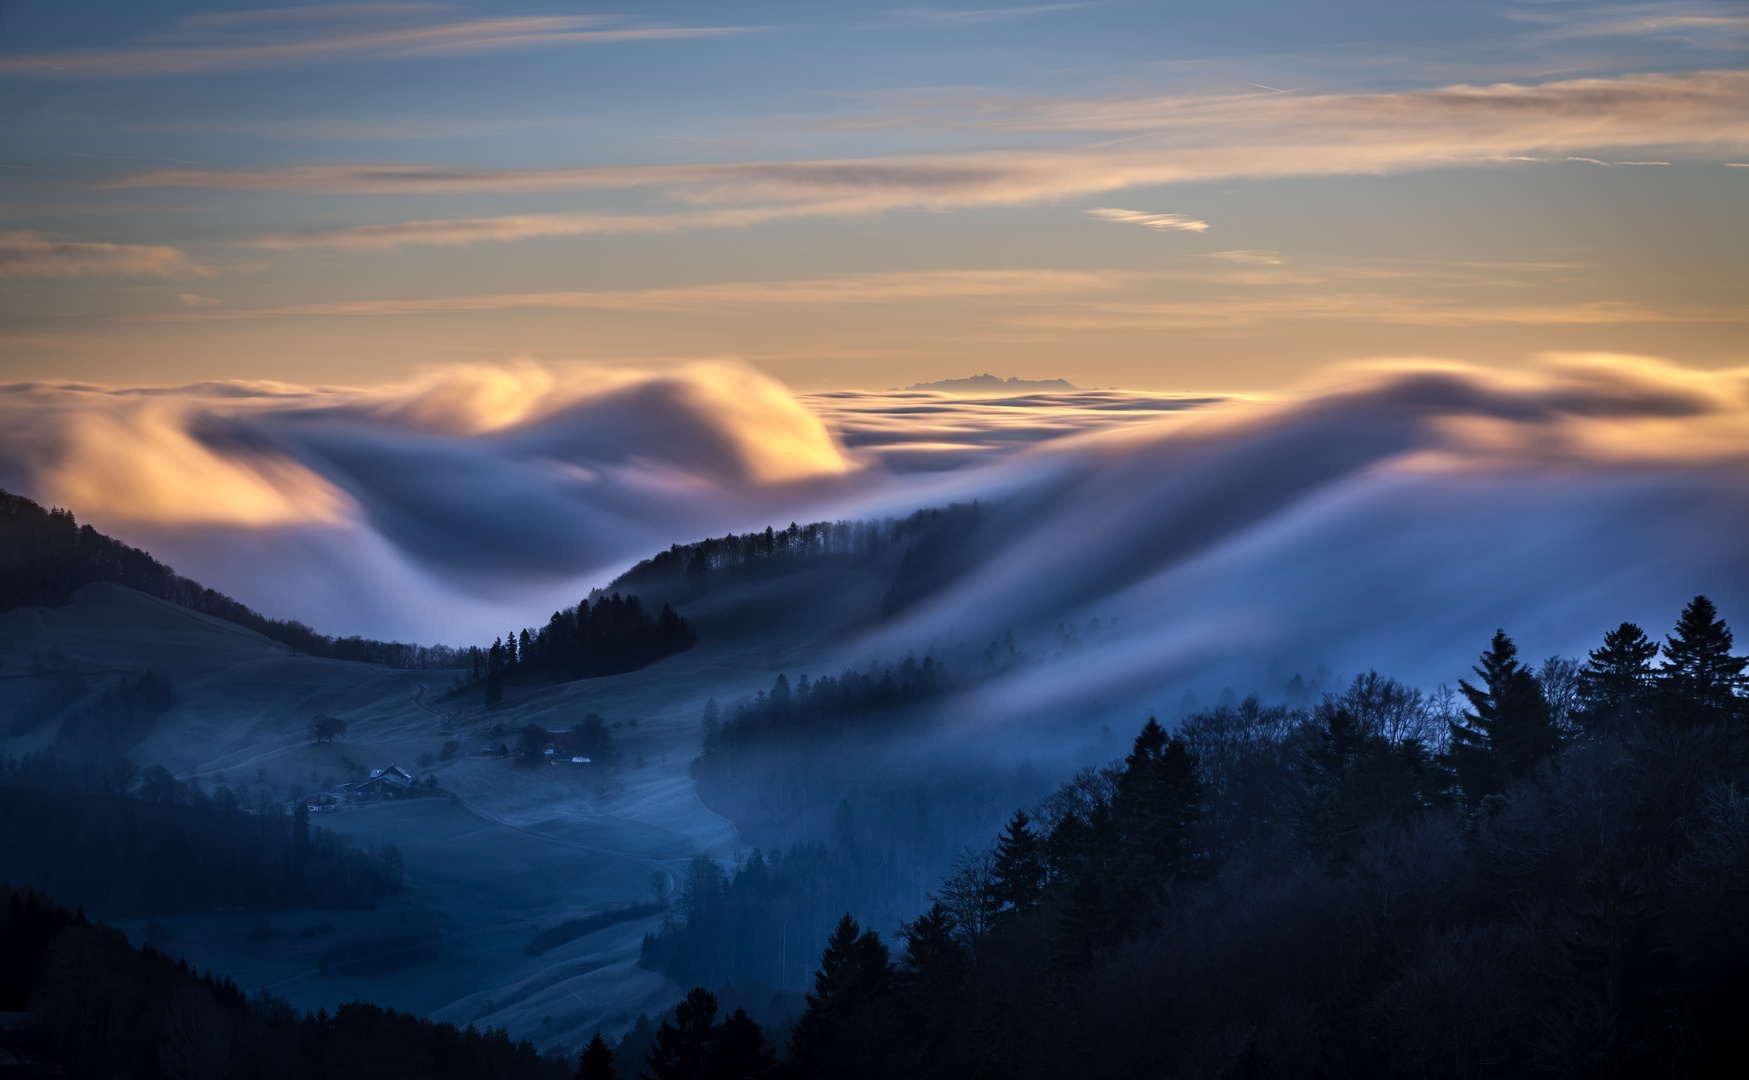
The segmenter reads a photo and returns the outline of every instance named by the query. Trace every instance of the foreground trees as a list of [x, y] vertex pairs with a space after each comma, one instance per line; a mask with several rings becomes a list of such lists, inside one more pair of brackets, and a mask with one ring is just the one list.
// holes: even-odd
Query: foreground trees
[[[201, 979], [20, 894], [0, 940], [0, 1010], [27, 1000], [43, 1020], [27, 1037], [75, 1078], [119, 1075], [136, 1062], [188, 1062], [222, 1030], [225, 1076], [343, 1075], [391, 1046], [411, 1075], [531, 1077], [632, 1078], [638, 1056], [649, 1080], [898, 1077], [1611, 1077], [1744, 1075], [1749, 1069], [1749, 930], [1749, 737], [1739, 659], [1713, 606], [1697, 597], [1653, 664], [1643, 630], [1618, 626], [1590, 656], [1570, 723], [1557, 726], [1541, 684], [1502, 633], [1482, 653], [1464, 716], [1440, 716], [1399, 685], [1370, 675], [1308, 712], [1247, 702], [1187, 718], [1174, 733], [1150, 719], [1121, 761], [1083, 774], [1007, 824], [988, 852], [973, 853], [925, 912], [887, 941], [846, 913], [834, 928], [787, 1041], [738, 1011], [718, 1022], [719, 997], [700, 987], [656, 1030], [647, 1055], [613, 1054], [599, 1037], [577, 1058], [543, 1060], [499, 1033], [457, 1031], [358, 1003], [300, 1019], [271, 999], [247, 1004], [230, 984]], [[701, 858], [682, 899], [677, 931], [704, 948], [733, 939], [742, 921], [713, 914], [740, 889], [757, 898], [770, 868], [750, 858], [730, 878]], [[102, 1039], [117, 1031], [128, 1040], [120, 1057]], [[1453, 733], [1450, 748], [1438, 747], [1435, 719]]]
[[1558, 725], [1540, 682], [1502, 632], [1484, 650], [1445, 749], [1378, 702], [1403, 696], [1377, 680], [1304, 714], [1248, 703], [1189, 719], [1176, 736], [1149, 720], [1122, 762], [1082, 775], [1035, 810], [1013, 816], [986, 854], [968, 858], [929, 913], [900, 929], [906, 955], [894, 964], [881, 941], [846, 916], [832, 936], [783, 1065], [790, 1076], [1239, 1077], [1713, 1076], [1749, 1071], [1749, 1041], [1739, 1022], [1749, 1003], [1749, 871], [1749, 737], [1739, 659], [1713, 606], [1697, 597], [1661, 650], [1632, 624], [1613, 629], [1582, 670], [1567, 726]]

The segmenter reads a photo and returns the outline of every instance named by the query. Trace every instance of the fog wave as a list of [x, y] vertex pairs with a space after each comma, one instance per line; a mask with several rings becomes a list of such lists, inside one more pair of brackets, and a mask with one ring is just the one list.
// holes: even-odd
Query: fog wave
[[1117, 615], [1131, 631], [1081, 673], [1144, 694], [1163, 670], [1204, 671], [1240, 649], [1347, 661], [1333, 642], [1385, 644], [1408, 665], [1451, 636], [1510, 619], [1573, 626], [1608, 608], [1617, 621], [1707, 590], [1724, 604], [1748, 598], [1732, 539], [1749, 517], [1749, 373], [1692, 371], [1650, 359], [1556, 357], [1514, 374], [1435, 362], [1340, 368], [1279, 397], [1226, 399], [1103, 391], [975, 400], [922, 392], [796, 396], [745, 366], [721, 363], [639, 372], [518, 365], [442, 369], [409, 385], [351, 390], [226, 382], [160, 390], [32, 383], [0, 389], [0, 485], [60, 506], [265, 611], [338, 632], [426, 640], [475, 640], [530, 621], [669, 543], [771, 524], [892, 513], [977, 498], [993, 506], [972, 568], [862, 646], [903, 649], [935, 635]]

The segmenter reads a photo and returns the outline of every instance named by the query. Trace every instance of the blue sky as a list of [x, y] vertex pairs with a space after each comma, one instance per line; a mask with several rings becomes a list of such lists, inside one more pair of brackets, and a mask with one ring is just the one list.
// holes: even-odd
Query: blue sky
[[369, 385], [442, 364], [533, 361], [658, 365], [700, 358], [739, 358], [798, 388], [877, 387], [986, 370], [1173, 391], [1277, 388], [1329, 362], [1385, 356], [1442, 356], [1508, 367], [1540, 352], [1642, 352], [1711, 368], [1741, 363], [1749, 234], [1749, 84], [1742, 69], [1749, 13], [1734, 3], [1086, 3], [1003, 7], [779, 4], [331, 4], [273, 7], [22, 3], [0, 6], [0, 206], [0, 377], [135, 385], [232, 378]]

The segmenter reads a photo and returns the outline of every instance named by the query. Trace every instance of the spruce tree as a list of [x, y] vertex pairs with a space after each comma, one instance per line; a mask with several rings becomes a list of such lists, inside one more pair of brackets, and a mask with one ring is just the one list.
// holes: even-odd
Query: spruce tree
[[969, 966], [965, 947], [956, 936], [957, 924], [954, 915], [942, 902], [936, 900], [929, 910], [912, 922], [900, 924], [900, 934], [906, 944], [898, 977], [899, 984], [916, 1005], [928, 1016], [938, 1015], [949, 1007], [965, 984]]
[[1743, 683], [1743, 669], [1749, 658], [1730, 656], [1734, 637], [1707, 596], [1696, 596], [1683, 611], [1672, 636], [1667, 637], [1664, 649], [1666, 665], [1661, 674], [1667, 707], [1673, 721], [1684, 726], [1723, 722], [1735, 716], [1741, 704], [1735, 690]]
[[653, 1046], [646, 1057], [647, 1073], [641, 1074], [641, 1080], [701, 1080], [707, 1063], [717, 1002], [716, 997], [701, 987], [691, 991], [677, 1009], [675, 1020], [662, 1022]]
[[1463, 723], [1451, 723], [1452, 744], [1447, 760], [1472, 807], [1488, 795], [1501, 793], [1512, 781], [1524, 775], [1558, 746], [1559, 736], [1548, 705], [1532, 672], [1517, 661], [1517, 648], [1503, 630], [1498, 631], [1474, 671], [1484, 684], [1480, 689], [1461, 679], [1458, 685], [1474, 711], [1463, 713]]
[[1040, 839], [1030, 828], [1030, 820], [1024, 810], [1018, 810], [997, 842], [994, 864], [996, 898], [1006, 912], [1023, 915], [1036, 907], [1042, 895], [1046, 874]]
[[1589, 652], [1587, 664], [1581, 674], [1582, 688], [1587, 712], [1593, 722], [1609, 723], [1632, 718], [1649, 698], [1655, 677], [1651, 664], [1658, 654], [1660, 647], [1635, 624], [1624, 622], [1616, 629], [1605, 634], [1602, 648]]
[[795, 1078], [886, 1076], [884, 1062], [892, 1044], [894, 974], [887, 947], [873, 931], [863, 932], [848, 913], [843, 916], [830, 937], [815, 976], [814, 991], [806, 996], [806, 1008], [791, 1032], [787, 1069]]
[[614, 1067], [613, 1052], [598, 1030], [581, 1051], [578, 1067], [574, 1075], [574, 1080], [618, 1080]]
[[743, 1009], [737, 1008], [724, 1022], [716, 1026], [712, 1033], [702, 1080], [764, 1080], [774, 1074], [776, 1067], [775, 1051], [767, 1046], [763, 1030]]
[[1112, 809], [1120, 832], [1124, 858], [1133, 871], [1148, 879], [1136, 883], [1146, 889], [1173, 878], [1195, 874], [1201, 870], [1202, 857], [1196, 833], [1204, 811], [1204, 794], [1195, 757], [1181, 736], [1168, 737], [1154, 718], [1148, 718], [1118, 778]]

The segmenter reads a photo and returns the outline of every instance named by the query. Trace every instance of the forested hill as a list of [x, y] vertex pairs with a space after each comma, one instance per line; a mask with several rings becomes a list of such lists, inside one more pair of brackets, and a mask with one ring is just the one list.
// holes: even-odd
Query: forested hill
[[[1581, 661], [1531, 670], [1502, 630], [1459, 686], [1467, 710], [1422, 710], [1420, 695], [1375, 675], [1309, 709], [1246, 703], [1188, 716], [1171, 731], [1149, 718], [1122, 759], [1083, 771], [960, 859], [918, 915], [882, 940], [887, 921], [843, 915], [828, 940], [778, 1066], [783, 1080], [1058, 1080], [1231, 1080], [1749, 1077], [1749, 683], [1731, 631], [1708, 598], [1695, 597], [1662, 643], [1632, 623], [1618, 625]], [[715, 999], [702, 987], [766, 971], [814, 897], [842, 895], [858, 870], [855, 833], [845, 828], [836, 848], [795, 846], [780, 860], [753, 851], [728, 872], [706, 858], [695, 861], [668, 926], [646, 942], [643, 961], [699, 986], [658, 1030], [632, 1033], [618, 1052], [620, 1080], [639, 1074], [638, 1051], [659, 1078], [770, 1077], [767, 1059], [729, 1073], [685, 1068], [686, 1047], [761, 1046], [734, 1018], [714, 1024]]]
[[809, 564], [864, 566], [888, 559], [893, 561], [892, 585], [884, 606], [888, 614], [944, 583], [971, 566], [973, 545], [968, 542], [992, 517], [976, 500], [970, 504], [952, 504], [944, 508], [919, 510], [903, 518], [790, 524], [787, 529], [772, 529], [675, 545], [623, 573], [608, 588], [636, 592], [653, 605], [658, 599], [677, 604], [696, 597], [716, 582], [772, 575]]
[[23, 606], [65, 606], [80, 587], [96, 583], [117, 584], [244, 627], [303, 652], [324, 657], [381, 664], [389, 667], [447, 669], [468, 666], [468, 652], [449, 647], [384, 642], [358, 637], [337, 638], [321, 634], [299, 621], [270, 619], [234, 599], [180, 575], [145, 552], [79, 524], [69, 510], [45, 509], [29, 499], [0, 490], [0, 612]]

